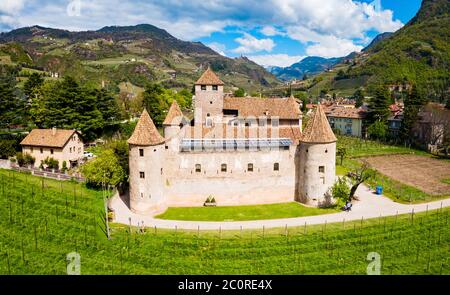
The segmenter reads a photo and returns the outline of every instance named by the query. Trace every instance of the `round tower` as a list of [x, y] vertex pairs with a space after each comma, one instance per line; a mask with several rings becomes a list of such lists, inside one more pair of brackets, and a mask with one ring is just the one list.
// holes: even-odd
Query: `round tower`
[[331, 128], [321, 105], [319, 104], [316, 110], [310, 119], [302, 135], [298, 148], [297, 155], [299, 159], [297, 169], [297, 181], [296, 200], [302, 203], [310, 205], [320, 205], [332, 201], [324, 197], [331, 186], [332, 187], [335, 181], [336, 166], [336, 138]]
[[181, 128], [183, 124], [183, 114], [177, 102], [174, 100], [163, 123], [164, 131], [164, 137], [167, 145], [171, 151], [178, 151], [180, 139], [179, 141], [179, 135]]
[[140, 118], [132, 135], [128, 140], [129, 146], [129, 167], [130, 173], [129, 177], [130, 185], [130, 208], [133, 212], [140, 213], [150, 213], [154, 214], [158, 212], [164, 211], [167, 207], [164, 195], [163, 168], [165, 149], [165, 140], [159, 133], [147, 111], [145, 109]]

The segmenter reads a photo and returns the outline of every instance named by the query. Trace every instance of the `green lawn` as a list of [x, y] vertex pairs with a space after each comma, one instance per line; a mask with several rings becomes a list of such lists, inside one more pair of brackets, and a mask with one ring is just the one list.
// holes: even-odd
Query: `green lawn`
[[232, 221], [255, 220], [289, 218], [315, 215], [335, 213], [339, 211], [336, 209], [322, 209], [305, 206], [295, 202], [290, 203], [272, 204], [266, 205], [244, 206], [205, 207], [171, 208], [170, 208], [164, 213], [155, 217], [162, 219], [177, 220], [211, 221]]
[[0, 169], [0, 274], [66, 274], [66, 255], [72, 251], [81, 254], [81, 274], [308, 274], [365, 274], [368, 265], [367, 256], [369, 252], [378, 252], [381, 256], [381, 274], [450, 274], [450, 263], [448, 259], [450, 244], [449, 208], [412, 215], [410, 214], [384, 218], [301, 227], [258, 230], [230, 231], [177, 231], [150, 228], [141, 233], [127, 225], [112, 224], [111, 240], [106, 240], [102, 206], [102, 193], [72, 182], [58, 182]]
[[[412, 149], [403, 146], [391, 145], [386, 144], [375, 141], [369, 140], [364, 140], [359, 138], [346, 136], [337, 136], [338, 139], [337, 144], [337, 148], [345, 147], [347, 151], [347, 157], [353, 158], [360, 157], [375, 156], [379, 155], [402, 154], [413, 154], [430, 156], [430, 154], [420, 150]], [[340, 160], [338, 157], [337, 161], [339, 164]]]

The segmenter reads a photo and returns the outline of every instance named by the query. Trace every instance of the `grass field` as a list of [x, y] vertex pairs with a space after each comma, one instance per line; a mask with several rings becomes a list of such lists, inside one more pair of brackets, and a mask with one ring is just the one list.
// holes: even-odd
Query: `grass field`
[[450, 274], [449, 252], [450, 248], [450, 227], [448, 223], [449, 209], [385, 218], [302, 227], [245, 231], [208, 232], [164, 230], [151, 228], [142, 233], [125, 225], [112, 225], [111, 241], [106, 239], [102, 208], [102, 192], [87, 189], [80, 184], [69, 182], [60, 182], [4, 170], [0, 170], [0, 274], [66, 274], [66, 255], [71, 252], [81, 253], [81, 274], [365, 274], [368, 263], [367, 258], [369, 252], [378, 252], [381, 256], [381, 274]]
[[337, 209], [324, 209], [308, 207], [295, 202], [290, 203], [272, 204], [266, 205], [244, 206], [205, 207], [174, 208], [170, 208], [162, 214], [155, 217], [162, 219], [179, 220], [212, 221], [232, 221], [255, 220], [271, 219], [288, 218], [335, 213], [340, 211]]

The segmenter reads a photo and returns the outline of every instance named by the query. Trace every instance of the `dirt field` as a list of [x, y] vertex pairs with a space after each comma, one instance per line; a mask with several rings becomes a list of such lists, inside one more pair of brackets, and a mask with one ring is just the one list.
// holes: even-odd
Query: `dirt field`
[[450, 185], [442, 182], [442, 180], [450, 178], [450, 162], [443, 161], [421, 156], [411, 155], [393, 155], [389, 156], [379, 156], [366, 158], [370, 165], [383, 174], [391, 178], [401, 182], [415, 187], [429, 194], [436, 195], [443, 195], [450, 194]]

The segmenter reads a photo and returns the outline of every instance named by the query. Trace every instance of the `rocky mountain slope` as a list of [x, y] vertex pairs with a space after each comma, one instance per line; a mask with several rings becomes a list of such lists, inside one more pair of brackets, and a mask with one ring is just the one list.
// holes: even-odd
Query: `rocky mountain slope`
[[188, 42], [177, 39], [164, 30], [151, 25], [144, 24], [135, 26], [121, 27], [105, 27], [96, 31], [74, 32], [37, 26], [23, 28], [0, 34], [0, 63], [20, 64], [24, 66], [62, 75], [68, 74], [80, 79], [98, 83], [102, 81], [116, 85], [122, 82], [130, 82], [138, 86], [142, 86], [149, 81], [163, 82], [166, 86], [175, 88], [190, 87], [204, 69], [209, 66], [221, 74], [228, 86], [242, 87], [249, 91], [278, 85], [280, 81], [262, 67], [244, 57], [232, 59], [222, 56], [200, 42]]

